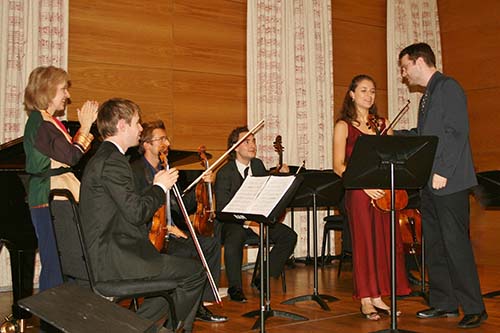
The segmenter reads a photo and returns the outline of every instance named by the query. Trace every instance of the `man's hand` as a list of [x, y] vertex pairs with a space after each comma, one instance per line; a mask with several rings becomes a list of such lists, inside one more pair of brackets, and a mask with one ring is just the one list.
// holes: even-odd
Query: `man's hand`
[[166, 170], [162, 170], [157, 173], [154, 178], [153, 183], [156, 184], [158, 183], [163, 185], [169, 190], [171, 189], [176, 182], [179, 176], [179, 171], [175, 168], [171, 168], [173, 169]]
[[215, 174], [211, 171], [210, 171], [206, 173], [202, 178], [204, 182], [209, 183], [214, 183], [215, 178]]
[[285, 163], [284, 163], [279, 170], [279, 173], [289, 173], [290, 171], [290, 170], [287, 164]]
[[245, 221], [244, 225], [248, 226], [252, 231], [258, 235], [260, 235], [260, 227], [259, 223], [252, 221]]
[[437, 190], [441, 189], [445, 187], [447, 183], [447, 178], [441, 176], [437, 174], [435, 174], [433, 175], [432, 184], [432, 188]]
[[186, 234], [180, 229], [176, 226], [172, 225], [168, 226], [167, 227], [167, 234], [171, 234], [177, 237], [178, 238], [182, 238], [186, 239], [188, 238]]

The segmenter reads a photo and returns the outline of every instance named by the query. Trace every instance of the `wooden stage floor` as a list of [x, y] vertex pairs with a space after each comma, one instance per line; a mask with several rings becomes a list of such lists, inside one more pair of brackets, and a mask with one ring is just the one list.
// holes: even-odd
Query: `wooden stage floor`
[[[280, 318], [271, 318], [266, 321], [266, 332], [272, 333], [299, 332], [373, 332], [390, 328], [390, 318], [385, 316], [381, 321], [373, 322], [363, 318], [359, 312], [359, 302], [352, 300], [351, 264], [347, 263], [343, 269], [341, 276], [337, 278], [337, 263], [319, 269], [319, 293], [335, 296], [341, 300], [329, 304], [331, 311], [324, 311], [314, 302], [310, 301], [298, 303], [294, 305], [283, 305], [279, 303], [295, 296], [311, 294], [313, 285], [313, 267], [297, 264], [295, 268], [287, 268], [286, 277], [288, 290], [285, 295], [281, 289], [281, 281], [273, 280], [271, 286], [272, 293], [271, 302], [272, 309], [291, 312], [307, 317], [309, 321], [296, 321]], [[485, 293], [500, 289], [500, 211], [484, 211], [472, 199], [471, 214], [471, 231], [482, 290]], [[415, 317], [415, 312], [426, 307], [422, 297], [414, 297], [398, 300], [398, 309], [404, 313], [397, 320], [398, 329], [419, 332], [480, 332], [487, 333], [500, 332], [500, 296], [496, 298], [484, 299], [489, 317], [480, 328], [465, 330], [455, 327], [462, 316], [455, 318], [420, 320]], [[242, 317], [243, 313], [258, 309], [259, 294], [250, 288], [251, 271], [245, 271], [243, 275], [245, 283], [245, 293], [249, 301], [244, 304], [236, 303], [223, 298], [223, 308], [211, 307], [214, 312], [228, 315], [230, 320], [223, 324], [195, 323], [195, 332], [218, 332], [222, 333], [245, 332], [257, 332], [250, 330], [256, 319]], [[0, 293], [0, 314], [2, 318], [10, 312], [11, 293]], [[30, 319], [28, 323], [31, 327], [26, 330], [27, 333], [38, 332], [38, 320]], [[223, 273], [222, 287], [226, 284]]]

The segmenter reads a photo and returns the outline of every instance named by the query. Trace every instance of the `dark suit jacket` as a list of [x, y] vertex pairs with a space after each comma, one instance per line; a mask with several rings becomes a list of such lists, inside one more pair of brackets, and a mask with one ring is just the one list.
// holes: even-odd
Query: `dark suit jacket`
[[92, 264], [95, 268], [94, 273], [97, 280], [125, 279], [151, 277], [158, 275], [163, 263], [161, 255], [154, 247], [148, 239], [147, 221], [146, 216], [152, 216], [157, 209], [164, 203], [165, 195], [161, 187], [153, 186], [143, 193], [138, 193], [135, 188], [132, 171], [128, 160], [117, 148], [112, 142], [104, 141], [85, 168], [80, 191], [80, 214]]
[[[243, 180], [237, 168], [235, 160], [231, 160], [218, 171], [215, 184], [216, 208], [217, 211], [221, 211], [230, 201], [242, 185]], [[264, 176], [269, 174], [260, 158], [255, 158], [251, 160], [250, 167], [254, 176]]]
[[436, 173], [447, 178], [447, 184], [445, 188], [438, 190], [431, 189], [432, 175], [428, 185], [432, 192], [437, 195], [443, 195], [455, 193], [472, 187], [477, 184], [473, 163], [469, 137], [469, 126], [466, 97], [463, 90], [457, 81], [437, 71], [431, 78], [427, 86], [429, 97], [423, 112], [419, 112], [417, 131], [419, 135], [430, 136], [437, 136], [439, 140], [431, 175]]

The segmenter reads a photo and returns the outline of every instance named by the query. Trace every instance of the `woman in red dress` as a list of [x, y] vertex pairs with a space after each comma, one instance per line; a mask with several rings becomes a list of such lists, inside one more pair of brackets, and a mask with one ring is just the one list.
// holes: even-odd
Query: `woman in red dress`
[[[379, 320], [382, 314], [390, 315], [390, 307], [382, 300], [382, 296], [390, 296], [390, 213], [379, 211], [371, 202], [384, 196], [384, 191], [380, 189], [363, 189], [361, 190], [346, 190], [345, 197], [345, 206], [351, 232], [353, 251], [353, 297], [361, 301], [361, 312], [368, 320]], [[375, 135], [377, 131], [385, 128], [385, 119], [378, 118], [378, 129], [370, 124], [369, 117], [377, 116], [377, 109], [375, 103], [375, 81], [367, 75], [359, 75], [354, 77], [345, 96], [340, 116], [334, 127], [334, 172], [341, 176], [345, 170], [356, 141], [361, 135]], [[410, 291], [405, 271], [404, 256], [402, 242], [398, 223], [396, 229], [396, 250], [397, 254], [396, 281], [398, 295], [407, 295]], [[387, 133], [392, 136], [392, 129]]]

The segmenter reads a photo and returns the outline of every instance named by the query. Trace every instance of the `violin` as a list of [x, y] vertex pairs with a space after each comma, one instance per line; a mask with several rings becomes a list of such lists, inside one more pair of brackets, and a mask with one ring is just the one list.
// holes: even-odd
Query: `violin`
[[[376, 115], [371, 114], [368, 116], [367, 127], [372, 130], [378, 135], [386, 135], [389, 127], [385, 128], [385, 121], [381, 118]], [[376, 200], [372, 200], [372, 203], [375, 207], [384, 212], [391, 212], [391, 189], [384, 189], [384, 196], [381, 198]], [[408, 203], [408, 195], [406, 190], [395, 190], [394, 210], [398, 211], [404, 209]], [[408, 108], [409, 100], [405, 107], [402, 111]], [[395, 119], [400, 119], [401, 111]], [[393, 120], [389, 126], [393, 126], [394, 122]]]
[[[197, 209], [194, 217], [193, 226], [197, 234], [209, 237], [213, 236], [214, 230], [215, 208], [215, 202], [212, 184], [209, 182], [200, 181], [197, 185], [195, 190], [196, 194]], [[208, 159], [206, 155], [206, 150], [205, 146], [199, 146], [198, 152], [203, 166], [207, 169], [209, 168]]]
[[152, 220], [152, 224], [151, 228], [149, 232], [149, 240], [160, 253], [164, 246], [165, 238], [167, 234], [167, 226], [166, 215], [165, 211], [167, 206], [163, 205], [156, 211], [154, 215]]
[[[155, 213], [152, 220], [152, 224], [151, 228], [149, 232], [149, 240], [160, 253], [164, 247], [165, 239], [167, 235], [168, 230], [167, 229], [168, 218], [167, 209], [167, 205], [170, 212], [169, 202], [166, 201], [165, 205], [162, 205]], [[163, 168], [167, 168], [165, 163], [166, 159], [166, 153], [161, 150], [159, 154], [159, 158], [162, 163]]]

